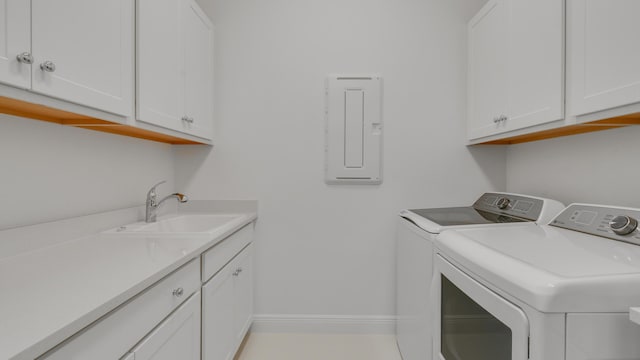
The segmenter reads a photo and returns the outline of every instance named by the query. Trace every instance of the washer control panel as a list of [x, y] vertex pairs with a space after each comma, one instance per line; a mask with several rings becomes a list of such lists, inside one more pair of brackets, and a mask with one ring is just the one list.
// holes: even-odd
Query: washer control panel
[[640, 219], [640, 209], [636, 209], [617, 207], [611, 207], [583, 204], [573, 204], [568, 207], [553, 220], [549, 225], [603, 237], [615, 240], [627, 242], [640, 245], [640, 231], [638, 228], [638, 219]]
[[498, 214], [502, 214], [527, 220], [536, 221], [539, 219], [544, 204], [544, 200], [538, 198], [534, 198], [512, 194], [490, 193], [485, 193], [475, 202], [473, 206], [476, 210], [480, 210]]

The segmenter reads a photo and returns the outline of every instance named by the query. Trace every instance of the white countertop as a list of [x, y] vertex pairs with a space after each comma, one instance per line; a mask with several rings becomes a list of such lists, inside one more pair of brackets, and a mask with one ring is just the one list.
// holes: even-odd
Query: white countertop
[[0, 260], [0, 360], [18, 360], [35, 358], [114, 309], [132, 297], [188, 262], [235, 231], [256, 219], [256, 213], [243, 213], [241, 217], [218, 229], [213, 236], [198, 235], [177, 237], [166, 235], [158, 236], [107, 234], [95, 234]]

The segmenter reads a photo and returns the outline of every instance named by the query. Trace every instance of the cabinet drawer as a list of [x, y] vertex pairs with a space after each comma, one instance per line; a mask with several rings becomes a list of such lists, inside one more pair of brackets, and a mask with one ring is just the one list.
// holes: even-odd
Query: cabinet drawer
[[[196, 259], [152, 286], [103, 318], [78, 333], [40, 358], [50, 360], [84, 360], [88, 359], [97, 360], [111, 360], [120, 358], [185, 300], [199, 289], [200, 285], [199, 273], [200, 261]], [[178, 296], [174, 291], [182, 288], [182, 295]]]
[[202, 279], [203, 283], [207, 281], [221, 269], [237, 254], [247, 245], [252, 242], [253, 236], [253, 223], [250, 223], [225, 239], [207, 251], [202, 256], [203, 261], [202, 274]]

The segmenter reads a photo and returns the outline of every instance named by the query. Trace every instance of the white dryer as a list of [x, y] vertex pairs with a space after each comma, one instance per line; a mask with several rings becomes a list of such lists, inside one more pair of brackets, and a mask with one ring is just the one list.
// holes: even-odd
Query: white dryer
[[437, 238], [432, 299], [434, 306], [434, 358], [440, 360], [599, 360], [640, 359], [640, 326], [630, 320], [630, 307], [640, 306], [640, 235], [636, 219], [640, 218], [640, 209], [573, 204], [556, 217], [548, 226], [517, 226], [506, 228], [464, 229], [445, 231]]
[[397, 232], [396, 312], [397, 316], [396, 330], [398, 346], [404, 360], [431, 360], [432, 348], [431, 335], [432, 331], [430, 290], [433, 271], [433, 242], [442, 231], [449, 229], [498, 227], [510, 227], [525, 224], [532, 226], [548, 222], [565, 207], [555, 200], [517, 194], [503, 193], [484, 193], [472, 206], [407, 210], [401, 211]]

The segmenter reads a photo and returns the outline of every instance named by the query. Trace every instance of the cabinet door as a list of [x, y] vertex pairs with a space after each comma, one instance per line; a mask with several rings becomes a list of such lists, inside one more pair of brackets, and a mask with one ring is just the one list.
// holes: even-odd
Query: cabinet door
[[[200, 344], [201, 304], [200, 292], [197, 292], [146, 337], [131, 351], [135, 360], [200, 360]], [[127, 354], [125, 358], [131, 355]]]
[[234, 273], [234, 311], [235, 319], [234, 317], [235, 340], [237, 344], [241, 343], [251, 324], [253, 316], [253, 288], [252, 265], [252, 245], [249, 245], [238, 257], [238, 264]]
[[508, 60], [507, 70], [506, 97], [507, 107], [501, 130], [508, 131], [563, 119], [564, 113], [564, 0], [509, 0], [508, 48], [503, 54]]
[[0, 7], [3, 11], [0, 14], [0, 82], [7, 84], [24, 88], [30, 88], [31, 84], [31, 66], [26, 63], [21, 63], [16, 56], [25, 52], [31, 53], [31, 27], [30, 2], [23, 0], [0, 0]]
[[235, 349], [234, 310], [234, 283], [233, 274], [235, 270], [232, 262], [226, 266], [207, 283], [203, 288], [202, 319], [203, 323], [202, 330], [202, 356], [203, 360], [229, 360], [233, 358]]
[[131, 115], [133, 111], [133, 88], [134, 0], [114, 0], [110, 1], [92, 0], [32, 0], [32, 43], [33, 55], [36, 61], [32, 67], [33, 90], [54, 97], [125, 116]]
[[569, 24], [568, 45], [571, 99], [571, 113], [576, 116], [625, 105], [640, 101], [640, 22], [636, 19], [640, 11], [640, 1], [634, 0], [568, 0], [568, 18]]
[[213, 25], [194, 0], [186, 0], [185, 4], [184, 19], [185, 69], [185, 113], [188, 118], [183, 124], [186, 133], [210, 139], [212, 134], [213, 124]]
[[183, 130], [182, 119], [185, 115], [184, 92], [184, 53], [183, 32], [181, 15], [184, 11], [184, 0], [137, 0], [137, 120], [179, 131]]
[[506, 73], [508, 57], [507, 50], [507, 11], [507, 3], [503, 0], [490, 0], [469, 23], [468, 28], [469, 41], [468, 108], [468, 139], [473, 139], [493, 134], [499, 131], [500, 125], [495, 120], [506, 113], [506, 87], [507, 77]]

